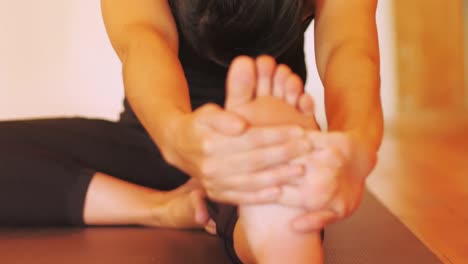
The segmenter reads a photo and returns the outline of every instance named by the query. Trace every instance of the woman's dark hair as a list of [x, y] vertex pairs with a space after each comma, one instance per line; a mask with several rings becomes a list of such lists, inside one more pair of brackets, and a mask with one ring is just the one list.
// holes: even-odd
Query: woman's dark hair
[[286, 50], [302, 33], [302, 10], [303, 0], [170, 0], [173, 12], [178, 22], [179, 30], [185, 39], [192, 48], [203, 56], [221, 65], [228, 66], [233, 58], [239, 55], [246, 55], [254, 57], [263, 54], [278, 56]]

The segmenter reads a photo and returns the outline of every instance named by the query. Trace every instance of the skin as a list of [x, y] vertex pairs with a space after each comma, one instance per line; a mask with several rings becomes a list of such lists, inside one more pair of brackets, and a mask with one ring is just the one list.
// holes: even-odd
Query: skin
[[[375, 20], [376, 0], [315, 0], [316, 24], [316, 54], [319, 73], [325, 88], [325, 100], [329, 132], [299, 131], [296, 126], [276, 124], [272, 127], [249, 126], [249, 122], [234, 110], [230, 111], [213, 105], [206, 105], [195, 111], [191, 110], [187, 84], [177, 55], [178, 45], [177, 31], [166, 0], [143, 0], [138, 2], [126, 0], [102, 0], [103, 13], [110, 39], [122, 62], [126, 94], [136, 113], [160, 148], [166, 160], [190, 175], [200, 183], [183, 187], [172, 194], [146, 190], [98, 173], [91, 183], [85, 207], [85, 221], [90, 224], [121, 224], [125, 222], [161, 226], [172, 226], [188, 217], [182, 213], [172, 213], [183, 217], [171, 217], [171, 213], [181, 208], [195, 215], [195, 221], [189, 221], [183, 227], [205, 225], [209, 219], [199, 199], [205, 193], [214, 200], [238, 204], [280, 204], [287, 207], [301, 208], [302, 215], [290, 222], [292, 229], [299, 234], [316, 234], [324, 225], [344, 218], [353, 213], [360, 201], [365, 179], [374, 167], [382, 137], [383, 125], [379, 93], [379, 58]], [[306, 173], [298, 173], [298, 165], [290, 162], [305, 156]], [[123, 198], [123, 205], [116, 208], [109, 206], [114, 196]], [[268, 95], [268, 85], [259, 84], [258, 95]], [[292, 104], [296, 99], [294, 93], [289, 93], [284, 99]], [[273, 96], [282, 96], [280, 89], [271, 88]], [[100, 199], [99, 193], [111, 193], [108, 199]], [[240, 242], [247, 234], [238, 231], [237, 238]], [[306, 199], [311, 192], [318, 194], [314, 199]], [[260, 258], [247, 251], [246, 257]], [[227, 163], [217, 162], [220, 158], [231, 161]], [[240, 168], [236, 173], [231, 168]], [[108, 212], [102, 208], [113, 208]], [[161, 122], [169, 126], [159, 126]]]
[[[226, 104], [226, 109], [238, 114], [247, 120], [250, 124], [261, 125], [272, 125], [291, 122], [300, 125], [310, 131], [320, 131], [315, 121], [312, 99], [304, 91], [302, 80], [287, 67], [283, 65], [277, 66], [273, 58], [266, 56], [261, 56], [255, 60], [245, 57], [236, 58], [233, 63], [229, 72], [227, 81], [228, 97]], [[304, 213], [304, 209], [284, 206], [276, 203], [264, 205], [240, 205], [239, 210], [240, 217], [236, 225], [234, 235], [234, 244], [237, 253], [244, 263], [322, 263], [323, 259], [321, 247], [320, 235], [319, 231], [300, 234], [287, 227], [292, 219]], [[230, 96], [235, 92], [239, 95], [236, 99]], [[311, 198], [315, 195], [311, 193], [306, 196]], [[306, 174], [313, 174], [313, 171], [306, 171]]]

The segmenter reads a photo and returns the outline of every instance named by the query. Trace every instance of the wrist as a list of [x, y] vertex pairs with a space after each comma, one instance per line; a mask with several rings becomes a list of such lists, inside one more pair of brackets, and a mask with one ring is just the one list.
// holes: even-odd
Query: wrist
[[368, 131], [357, 130], [353, 130], [355, 131], [350, 131], [349, 135], [351, 136], [355, 146], [356, 155], [357, 161], [356, 159], [356, 164], [362, 164], [358, 167], [363, 175], [369, 175], [372, 171], [376, 165], [378, 153], [381, 141], [381, 138], [374, 137], [369, 135]]
[[190, 113], [180, 113], [172, 116], [171, 121], [166, 124], [163, 130], [161, 144], [158, 146], [165, 161], [170, 164], [177, 167], [181, 162], [180, 154], [181, 148], [184, 144], [185, 134], [188, 130], [187, 125], [187, 121], [190, 116]]
[[352, 137], [353, 141], [357, 143], [360, 147], [364, 148], [367, 152], [372, 153], [376, 153], [379, 151], [382, 140], [383, 135], [382, 130], [371, 127], [370, 128], [366, 127], [367, 128], [361, 128], [355, 129], [348, 131], [348, 134]]

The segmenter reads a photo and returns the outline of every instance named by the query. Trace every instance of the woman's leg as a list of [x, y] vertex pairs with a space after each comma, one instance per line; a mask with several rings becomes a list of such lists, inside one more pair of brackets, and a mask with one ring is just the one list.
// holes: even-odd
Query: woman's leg
[[[310, 98], [303, 97], [303, 87], [301, 81], [284, 66], [277, 67], [272, 59], [262, 57], [255, 62], [247, 58], [239, 59], [232, 65], [228, 79], [228, 100], [236, 100], [236, 106], [228, 110], [233, 111], [247, 118], [255, 125], [285, 124], [296, 124], [308, 127], [310, 129], [319, 129], [311, 115], [304, 115], [304, 112], [308, 114], [313, 113], [313, 106]], [[290, 221], [304, 212], [300, 209], [290, 208], [273, 204], [269, 205], [239, 206], [239, 218], [234, 233], [234, 244], [236, 251], [244, 263], [266, 263], [270, 264], [279, 263], [323, 263], [320, 232], [305, 234], [294, 233], [290, 227]], [[229, 98], [232, 94], [239, 95], [239, 98]], [[301, 100], [301, 107], [296, 107]], [[301, 114], [296, 109], [302, 110]], [[236, 93], [230, 93], [233, 89]], [[313, 197], [303, 197], [308, 198], [313, 199]]]
[[96, 173], [93, 178], [88, 189], [84, 205], [84, 222], [88, 225], [127, 225], [131, 224], [152, 227], [179, 228], [179, 229], [203, 227], [208, 221], [209, 217], [205, 209], [205, 203], [202, 190], [194, 181], [189, 182], [178, 188], [172, 191], [160, 191], [127, 182], [107, 175], [102, 173]]
[[[49, 120], [19, 121], [0, 122], [0, 190], [0, 225], [72, 225], [95, 224], [142, 224], [174, 227], [179, 224], [185, 227], [196, 225], [192, 214], [201, 204], [201, 199], [196, 191], [197, 186], [190, 184], [176, 191], [166, 192], [183, 184], [188, 179], [184, 174], [166, 164], [157, 150], [145, 133], [119, 124], [98, 120], [76, 119], [53, 119]], [[165, 191], [156, 191], [149, 188], [158, 188]], [[111, 177], [103, 173], [115, 176]]]

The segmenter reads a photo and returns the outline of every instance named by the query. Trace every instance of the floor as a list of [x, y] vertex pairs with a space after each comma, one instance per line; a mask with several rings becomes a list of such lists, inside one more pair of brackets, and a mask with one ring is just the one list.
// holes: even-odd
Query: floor
[[388, 129], [380, 154], [378, 166], [368, 181], [369, 188], [378, 198], [387, 207], [429, 248], [445, 263], [462, 264], [468, 263], [468, 119], [459, 120], [453, 118], [428, 122], [415, 122], [411, 120], [402, 121]]

